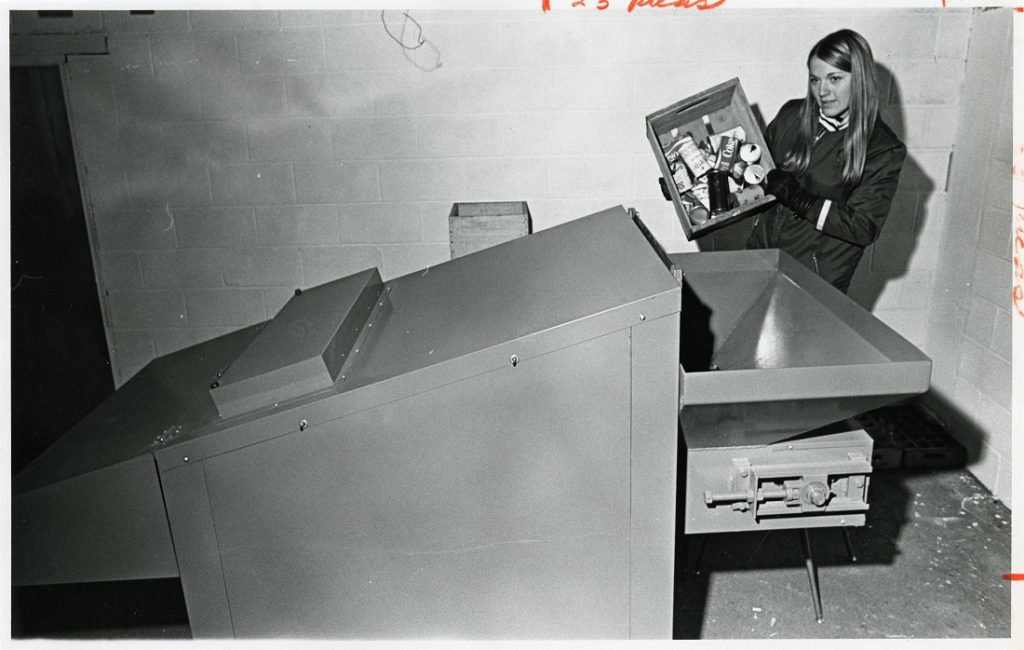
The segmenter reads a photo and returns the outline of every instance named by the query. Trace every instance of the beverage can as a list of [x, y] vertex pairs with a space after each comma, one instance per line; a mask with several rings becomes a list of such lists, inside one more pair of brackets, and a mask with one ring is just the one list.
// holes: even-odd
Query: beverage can
[[735, 207], [741, 207], [757, 201], [765, 196], [764, 189], [759, 185], [751, 185], [739, 191], [731, 194], [732, 205]]
[[740, 158], [748, 164], [752, 164], [758, 162], [761, 156], [761, 149], [756, 143], [746, 143], [741, 146], [740, 151]]
[[758, 164], [752, 164], [747, 166], [743, 177], [745, 182], [750, 185], [758, 185], [763, 181], [766, 175], [766, 171], [762, 165]]
[[738, 181], [742, 181], [747, 166], [746, 162], [742, 160], [737, 160], [733, 167], [731, 171], [732, 178]]
[[716, 169], [708, 173], [708, 183], [709, 205], [710, 213], [715, 214], [729, 210], [730, 201], [729, 184], [729, 172]]
[[738, 158], [739, 140], [730, 136], [722, 136], [715, 163], [715, 169], [726, 172], [731, 172]]
[[690, 170], [694, 179], [698, 179], [711, 170], [712, 166], [707, 160], [701, 150], [700, 150], [690, 134], [682, 136], [680, 148], [680, 154], [686, 165]]

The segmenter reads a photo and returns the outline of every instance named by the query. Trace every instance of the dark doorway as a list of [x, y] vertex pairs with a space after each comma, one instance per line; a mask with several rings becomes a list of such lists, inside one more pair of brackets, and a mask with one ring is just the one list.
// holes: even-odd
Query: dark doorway
[[79, 187], [59, 67], [10, 67], [11, 163], [11, 305], [12, 473], [18, 471], [114, 391], [97, 287]]

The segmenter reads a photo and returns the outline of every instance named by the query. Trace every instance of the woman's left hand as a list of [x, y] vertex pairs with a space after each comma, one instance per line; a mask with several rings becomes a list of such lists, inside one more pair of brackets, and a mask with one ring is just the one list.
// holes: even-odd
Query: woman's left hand
[[775, 196], [783, 205], [788, 205], [788, 201], [790, 196], [794, 190], [799, 190], [799, 184], [795, 176], [790, 172], [775, 168], [768, 171], [765, 181], [765, 186], [766, 192]]
[[765, 184], [766, 192], [775, 196], [780, 203], [789, 208], [799, 216], [803, 216], [811, 210], [817, 198], [802, 189], [795, 175], [790, 172], [776, 168], [769, 171], [766, 177]]

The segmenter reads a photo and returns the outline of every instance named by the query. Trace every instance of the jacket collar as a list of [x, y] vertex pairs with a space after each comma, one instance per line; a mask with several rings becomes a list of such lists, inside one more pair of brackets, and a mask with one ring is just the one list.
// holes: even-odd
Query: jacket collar
[[845, 130], [849, 124], [849, 110], [846, 111], [840, 119], [827, 117], [819, 108], [819, 123], [827, 132], [833, 132]]

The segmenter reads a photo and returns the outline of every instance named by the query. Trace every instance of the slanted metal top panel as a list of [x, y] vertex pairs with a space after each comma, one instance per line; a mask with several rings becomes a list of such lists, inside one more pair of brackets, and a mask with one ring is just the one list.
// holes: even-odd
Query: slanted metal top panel
[[670, 290], [678, 290], [678, 284], [625, 210], [620, 206], [387, 282], [390, 309], [375, 325], [374, 335], [351, 360], [344, 387], [349, 388], [396, 376], [578, 320]]
[[[343, 373], [348, 378], [295, 401], [316, 401], [558, 327], [583, 321], [645, 299], [679, 291], [678, 284], [623, 207], [617, 207], [384, 283], [383, 309], [369, 318], [373, 335], [355, 343]], [[15, 492], [20, 492], [202, 437], [223, 429], [265, 419], [275, 411], [262, 408], [232, 419], [222, 416], [210, 395], [210, 384], [217, 372], [231, 365], [221, 381], [229, 380], [232, 369], [243, 375], [238, 359], [261, 333], [258, 325], [156, 359], [15, 478]], [[244, 374], [251, 375], [262, 367], [254, 361]], [[459, 367], [457, 374], [472, 373], [474, 368]], [[293, 355], [295, 350], [282, 350], [282, 355]], [[264, 334], [273, 322], [263, 325]]]
[[368, 320], [336, 382], [332, 386], [279, 405], [213, 421], [188, 433], [155, 454], [162, 470], [181, 464], [183, 457], [202, 458], [279, 435], [307, 420], [310, 425], [489, 371], [509, 362], [511, 355], [519, 353], [525, 359], [636, 324], [641, 314], [652, 319], [678, 312], [680, 285], [625, 209], [616, 207], [386, 282], [377, 307]]
[[149, 364], [14, 477], [12, 491], [17, 494], [122, 462], [153, 451], [204, 424], [217, 419], [217, 411], [208, 393], [210, 378], [245, 349], [256, 335], [259, 326], [251, 326], [224, 336], [160, 357]]

